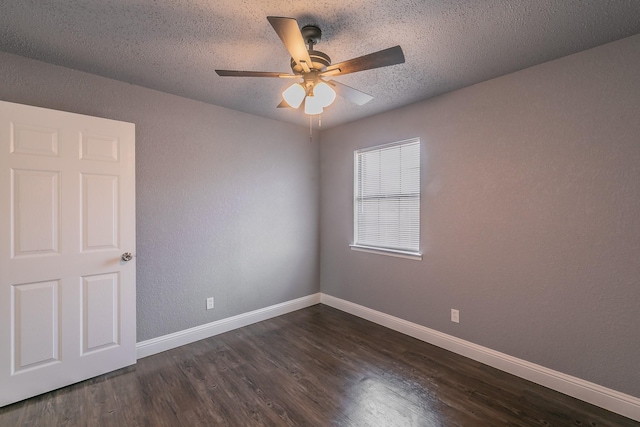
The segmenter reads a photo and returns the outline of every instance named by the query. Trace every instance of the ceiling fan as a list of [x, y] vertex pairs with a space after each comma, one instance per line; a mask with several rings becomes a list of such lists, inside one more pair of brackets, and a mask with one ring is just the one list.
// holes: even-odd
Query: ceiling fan
[[306, 114], [311, 115], [319, 114], [334, 101], [337, 94], [358, 105], [363, 105], [373, 99], [371, 95], [330, 79], [331, 77], [403, 63], [405, 59], [401, 46], [396, 46], [336, 64], [332, 64], [329, 56], [322, 52], [314, 50], [314, 46], [321, 40], [321, 31], [319, 27], [312, 25], [305, 26], [300, 29], [296, 20], [292, 18], [268, 16], [268, 20], [282, 41], [285, 47], [291, 56], [291, 67], [293, 74], [274, 72], [221, 70], [215, 70], [219, 76], [246, 77], [268, 77], [302, 79], [288, 87], [283, 93], [283, 100], [277, 108], [299, 108], [304, 102], [304, 110]]

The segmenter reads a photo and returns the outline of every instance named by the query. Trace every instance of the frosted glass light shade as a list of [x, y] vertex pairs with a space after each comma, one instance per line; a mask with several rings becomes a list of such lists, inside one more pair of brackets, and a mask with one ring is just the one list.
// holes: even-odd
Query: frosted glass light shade
[[283, 98], [290, 106], [294, 108], [298, 108], [304, 99], [306, 94], [304, 87], [298, 83], [294, 83], [282, 93]]
[[323, 110], [322, 100], [317, 96], [307, 96], [305, 100], [305, 114], [309, 115], [313, 115], [322, 114]]
[[313, 91], [315, 97], [318, 98], [318, 102], [323, 106], [321, 107], [326, 107], [332, 104], [336, 97], [336, 93], [328, 84], [324, 82], [320, 82], [314, 86]]

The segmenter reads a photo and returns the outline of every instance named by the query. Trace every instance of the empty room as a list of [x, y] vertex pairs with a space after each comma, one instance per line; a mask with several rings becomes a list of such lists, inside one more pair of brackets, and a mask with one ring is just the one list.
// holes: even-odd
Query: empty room
[[0, 12], [0, 426], [638, 426], [640, 422], [640, 37], [640, 2], [633, 0], [535, 0], [321, 1], [29, 0], [2, 3]]

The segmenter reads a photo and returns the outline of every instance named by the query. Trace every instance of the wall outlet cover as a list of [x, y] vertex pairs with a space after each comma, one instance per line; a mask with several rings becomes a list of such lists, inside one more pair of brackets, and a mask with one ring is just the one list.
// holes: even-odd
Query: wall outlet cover
[[459, 323], [459, 310], [455, 309], [451, 309], [451, 321], [457, 323]]

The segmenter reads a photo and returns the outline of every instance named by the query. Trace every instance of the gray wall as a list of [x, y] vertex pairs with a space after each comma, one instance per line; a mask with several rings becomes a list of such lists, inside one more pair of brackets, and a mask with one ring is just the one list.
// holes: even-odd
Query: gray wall
[[[640, 397], [640, 111], [640, 36], [636, 36], [476, 85], [440, 97], [326, 131], [321, 133], [321, 288], [324, 292], [574, 376]], [[353, 150], [417, 136], [422, 139], [422, 262], [351, 251], [348, 246], [352, 239]], [[450, 322], [450, 308], [460, 309], [461, 324]]]
[[[137, 341], [148, 339], [314, 293], [319, 291], [318, 228], [319, 218], [319, 152], [317, 142], [309, 143], [308, 129], [278, 122], [7, 54], [0, 53], [0, 99], [15, 102], [136, 123], [137, 215]], [[215, 296], [215, 310], [206, 311], [204, 299], [209, 296]]]

